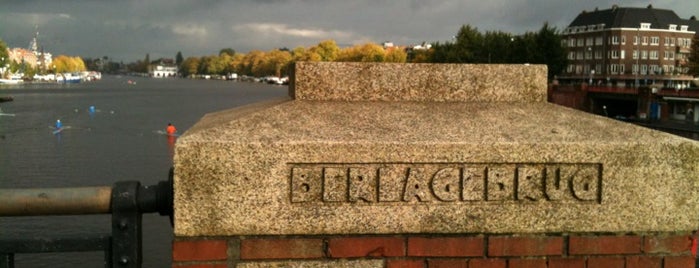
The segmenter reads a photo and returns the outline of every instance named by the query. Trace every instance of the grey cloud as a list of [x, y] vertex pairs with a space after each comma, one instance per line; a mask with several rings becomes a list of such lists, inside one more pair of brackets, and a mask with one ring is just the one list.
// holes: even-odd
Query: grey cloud
[[[0, 0], [0, 38], [11, 46], [26, 47], [33, 36], [35, 23], [39, 28], [41, 41], [51, 53], [95, 57], [108, 56], [128, 62], [142, 59], [148, 52], [151, 58], [172, 57], [180, 50], [186, 57], [215, 54], [222, 48], [233, 48], [237, 51], [246, 52], [255, 49], [266, 50], [282, 47], [310, 46], [330, 37], [343, 45], [351, 45], [360, 42], [374, 42], [391, 41], [403, 45], [447, 40], [456, 33], [461, 25], [469, 24], [481, 30], [499, 30], [516, 33], [538, 30], [546, 21], [562, 30], [581, 10], [606, 9], [613, 5], [645, 7], [648, 1], [624, 0], [617, 1], [603, 0], [580, 1], [540, 0], [338, 0], [205, 0], [201, 1], [179, 0], [135, 0], [113, 1], [91, 0]], [[658, 8], [674, 9], [681, 17], [687, 18], [692, 15], [699, 15], [699, 7], [694, 0], [669, 0], [654, 5]]]

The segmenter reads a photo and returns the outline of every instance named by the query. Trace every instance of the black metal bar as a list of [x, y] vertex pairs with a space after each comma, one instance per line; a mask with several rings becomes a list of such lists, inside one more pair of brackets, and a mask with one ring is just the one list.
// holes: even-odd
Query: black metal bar
[[26, 216], [49, 215], [68, 215], [91, 214], [105, 214], [110, 212], [110, 207], [111, 187], [79, 187], [77, 188], [58, 188], [44, 189], [40, 188], [24, 189], [0, 189], [0, 216]]

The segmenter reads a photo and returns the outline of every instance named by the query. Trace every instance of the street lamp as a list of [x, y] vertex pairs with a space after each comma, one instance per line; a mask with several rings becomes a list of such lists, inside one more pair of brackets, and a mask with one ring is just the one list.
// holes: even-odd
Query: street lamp
[[634, 74], [634, 84], [635, 88], [639, 88], [639, 78], [638, 76], [640, 71], [639, 58], [641, 57], [640, 44], [641, 40], [640, 39], [640, 25], [638, 29], [637, 27], [636, 42], [636, 70]]
[[[592, 66], [594, 62], [593, 61], [592, 51], [592, 47], [588, 47], [587, 50], [587, 54], [591, 55], [590, 56], [590, 67], [588, 68], [590, 75], [590, 81], [589, 83], [591, 86], [592, 82], [592, 75], [594, 71], [592, 70]], [[585, 65], [584, 68], [585, 70]]]
[[589, 84], [592, 85], [593, 81], [593, 77], [595, 73], [595, 70], [594, 69], [590, 71], [590, 75]]

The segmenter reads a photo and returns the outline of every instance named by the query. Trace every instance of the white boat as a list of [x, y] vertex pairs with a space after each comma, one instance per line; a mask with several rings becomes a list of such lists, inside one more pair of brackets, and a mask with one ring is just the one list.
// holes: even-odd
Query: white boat
[[63, 73], [63, 74], [56, 77], [57, 82], [62, 83], [80, 83], [82, 80], [80, 73]]
[[0, 79], [0, 84], [16, 84], [23, 83], [23, 80], [19, 79]]

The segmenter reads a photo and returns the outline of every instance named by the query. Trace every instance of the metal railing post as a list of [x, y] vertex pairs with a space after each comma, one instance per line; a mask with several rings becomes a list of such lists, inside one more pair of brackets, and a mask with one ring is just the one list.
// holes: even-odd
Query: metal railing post
[[138, 208], [138, 200], [137, 200], [140, 183], [133, 181], [117, 182], [113, 188], [111, 198], [112, 224], [112, 264], [118, 267], [141, 267], [142, 261], [142, 226], [141, 228], [142, 219], [141, 214]]

